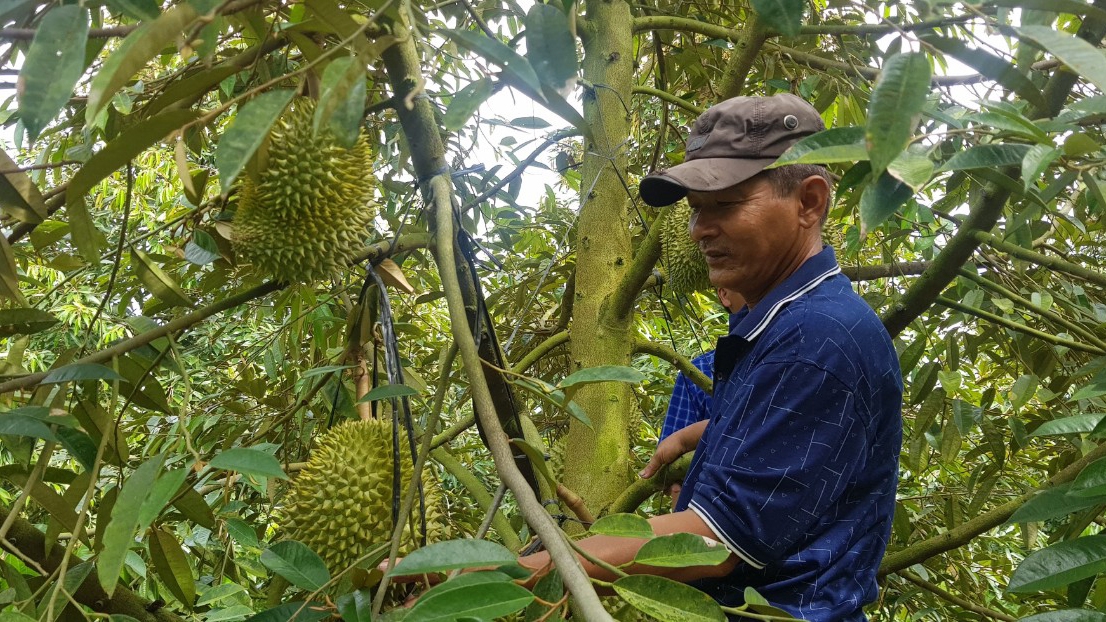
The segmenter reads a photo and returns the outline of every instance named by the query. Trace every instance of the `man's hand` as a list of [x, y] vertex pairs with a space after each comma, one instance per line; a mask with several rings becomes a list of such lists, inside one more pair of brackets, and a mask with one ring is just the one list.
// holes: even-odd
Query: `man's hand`
[[639, 473], [639, 477], [646, 479], [651, 477], [664, 467], [673, 462], [683, 455], [695, 449], [707, 425], [708, 421], [700, 421], [677, 431], [671, 434], [658, 444], [657, 449], [647, 464]]

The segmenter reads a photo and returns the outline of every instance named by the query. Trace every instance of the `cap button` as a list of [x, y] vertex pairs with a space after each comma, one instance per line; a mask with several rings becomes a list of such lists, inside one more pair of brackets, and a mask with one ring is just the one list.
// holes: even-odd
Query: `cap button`
[[783, 122], [784, 127], [789, 130], [793, 130], [797, 127], [799, 122], [796, 116], [791, 114], [789, 114], [784, 117]]

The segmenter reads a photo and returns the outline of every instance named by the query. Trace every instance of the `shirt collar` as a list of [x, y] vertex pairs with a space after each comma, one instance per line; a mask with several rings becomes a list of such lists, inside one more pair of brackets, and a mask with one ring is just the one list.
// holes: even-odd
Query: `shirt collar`
[[753, 309], [746, 307], [730, 317], [730, 334], [741, 337], [747, 341], [755, 340], [780, 311], [789, 303], [810, 291], [826, 279], [841, 272], [832, 247], [826, 245], [819, 253], [808, 259], [793, 273], [775, 288]]

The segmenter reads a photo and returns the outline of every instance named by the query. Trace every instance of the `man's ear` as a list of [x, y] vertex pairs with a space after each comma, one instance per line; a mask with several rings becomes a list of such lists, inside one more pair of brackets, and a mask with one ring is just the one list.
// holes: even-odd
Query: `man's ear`
[[800, 224], [805, 227], [818, 227], [825, 217], [831, 190], [829, 184], [826, 179], [819, 175], [811, 175], [801, 181], [797, 192], [800, 203]]

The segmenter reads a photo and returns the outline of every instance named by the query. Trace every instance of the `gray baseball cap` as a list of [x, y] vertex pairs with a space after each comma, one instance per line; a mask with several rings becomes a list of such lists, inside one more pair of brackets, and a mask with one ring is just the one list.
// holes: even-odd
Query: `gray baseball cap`
[[792, 94], [783, 93], [767, 97], [734, 97], [708, 108], [694, 121], [686, 148], [684, 162], [671, 168], [659, 170], [642, 179], [639, 190], [642, 200], [647, 204], [658, 207], [671, 204], [685, 197], [689, 190], [703, 192], [721, 190], [747, 180], [763, 170], [800, 139], [825, 129], [821, 116], [809, 103]]

